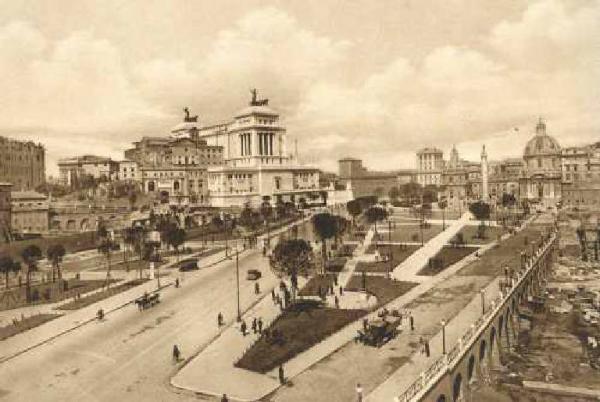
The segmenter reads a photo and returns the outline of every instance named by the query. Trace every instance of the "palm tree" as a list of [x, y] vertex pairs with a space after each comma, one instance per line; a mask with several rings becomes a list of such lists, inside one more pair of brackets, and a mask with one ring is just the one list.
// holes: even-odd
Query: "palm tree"
[[42, 255], [42, 253], [39, 247], [35, 245], [30, 245], [25, 248], [21, 251], [21, 256], [28, 268], [26, 278], [26, 301], [29, 302], [31, 301], [31, 274], [37, 270], [37, 264]]
[[60, 264], [63, 258], [66, 253], [65, 247], [61, 244], [56, 244], [49, 246], [46, 252], [47, 258], [52, 264], [52, 281], [55, 282], [55, 271], [58, 275], [59, 283], [62, 278], [62, 274], [60, 268]]

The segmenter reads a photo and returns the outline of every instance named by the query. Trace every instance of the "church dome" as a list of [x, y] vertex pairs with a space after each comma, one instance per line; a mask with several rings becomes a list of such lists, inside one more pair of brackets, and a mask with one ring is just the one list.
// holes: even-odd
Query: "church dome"
[[528, 158], [550, 155], [556, 155], [560, 154], [560, 146], [557, 141], [546, 133], [546, 124], [540, 119], [536, 127], [536, 134], [533, 138], [529, 140], [525, 148], [523, 156], [527, 159]]

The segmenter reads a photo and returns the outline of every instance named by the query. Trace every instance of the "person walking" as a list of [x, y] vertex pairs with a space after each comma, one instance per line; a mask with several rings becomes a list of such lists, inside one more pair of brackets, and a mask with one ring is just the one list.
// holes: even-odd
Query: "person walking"
[[251, 326], [253, 333], [257, 334], [257, 319], [255, 318], [253, 318]]
[[275, 302], [276, 297], [275, 292], [274, 288], [273, 290], [272, 288], [271, 294], [273, 302]]
[[175, 345], [174, 344], [172, 354], [173, 360], [176, 364], [180, 359], [180, 351], [177, 345]]
[[261, 334], [262, 334], [263, 323], [262, 318], [259, 317], [258, 322], [258, 333]]
[[240, 328], [243, 336], [246, 336], [247, 325], [246, 325], [245, 321], [243, 321], [241, 322], [241, 326]]
[[220, 327], [224, 324], [223, 320], [223, 316], [221, 312], [219, 312], [217, 317], [218, 327]]
[[256, 295], [260, 294], [260, 286], [258, 282], [255, 282], [255, 286], [254, 287], [255, 293]]
[[339, 308], [339, 300], [338, 296], [335, 296], [334, 299], [335, 304], [336, 308]]
[[429, 341], [427, 340], [425, 340], [425, 345], [424, 343], [425, 349], [425, 353], [427, 357], [430, 357], [430, 352]]
[[285, 382], [284, 370], [282, 365], [280, 365], [278, 370], [278, 374], [280, 383], [281, 384], [283, 385]]
[[339, 293], [341, 297], [343, 294], [343, 286], [339, 286]]
[[410, 314], [409, 312], [409, 319], [411, 331], [414, 331], [414, 319], [411, 312]]
[[360, 383], [357, 383], [356, 389], [357, 399], [358, 402], [362, 402], [363, 400], [363, 389]]

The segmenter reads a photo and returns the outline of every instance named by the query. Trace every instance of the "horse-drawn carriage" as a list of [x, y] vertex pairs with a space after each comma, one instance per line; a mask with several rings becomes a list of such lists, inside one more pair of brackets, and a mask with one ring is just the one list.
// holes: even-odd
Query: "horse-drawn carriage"
[[160, 298], [159, 293], [154, 293], [150, 295], [149, 296], [147, 293], [142, 296], [136, 299], [135, 302], [139, 309], [142, 310], [153, 306], [159, 303], [160, 302]]
[[401, 323], [401, 319], [389, 320], [384, 318], [371, 321], [368, 322], [363, 330], [359, 330], [355, 340], [369, 346], [380, 347], [395, 337], [399, 332], [398, 327]]

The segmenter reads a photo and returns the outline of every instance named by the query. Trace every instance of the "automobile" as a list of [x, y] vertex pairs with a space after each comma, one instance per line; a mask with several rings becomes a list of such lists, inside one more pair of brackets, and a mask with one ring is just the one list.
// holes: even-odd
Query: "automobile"
[[198, 260], [194, 258], [190, 258], [188, 259], [182, 260], [179, 264], [179, 271], [184, 272], [188, 271], [197, 270], [199, 269], [198, 264]]
[[256, 269], [249, 269], [247, 272], [247, 280], [256, 280], [260, 279], [262, 275], [260, 271]]

